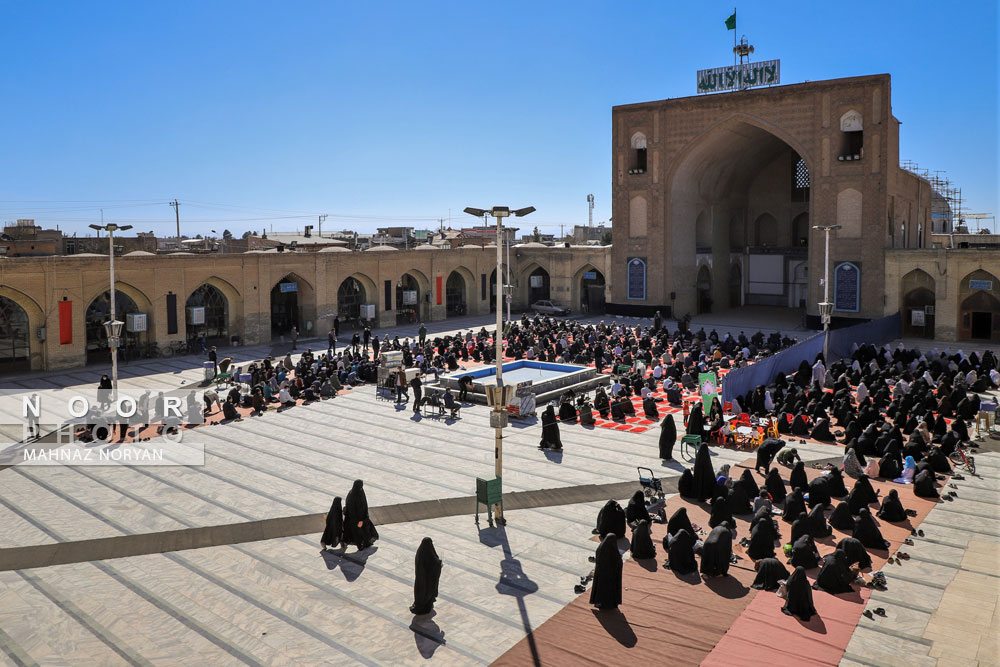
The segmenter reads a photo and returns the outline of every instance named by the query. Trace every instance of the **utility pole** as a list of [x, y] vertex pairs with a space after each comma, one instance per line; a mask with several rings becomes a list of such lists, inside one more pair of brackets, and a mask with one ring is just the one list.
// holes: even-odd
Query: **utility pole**
[[560, 241], [564, 241], [565, 238], [564, 233], [564, 224], [560, 223]]
[[321, 239], [322, 237], [322, 223], [328, 216], [327, 214], [323, 214], [318, 216], [318, 234]]
[[179, 203], [176, 199], [172, 202], [169, 202], [169, 205], [175, 209], [176, 229], [176, 237], [177, 249], [180, 250], [181, 248], [181, 239], [179, 219]]

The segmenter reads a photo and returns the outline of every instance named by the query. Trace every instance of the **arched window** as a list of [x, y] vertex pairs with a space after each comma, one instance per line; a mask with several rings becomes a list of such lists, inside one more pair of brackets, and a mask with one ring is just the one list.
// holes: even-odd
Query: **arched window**
[[793, 151], [791, 154], [792, 163], [791, 176], [791, 200], [794, 202], [805, 202], [809, 200], [810, 182], [810, 175], [806, 161]]
[[366, 296], [366, 292], [364, 287], [360, 281], [353, 277], [349, 277], [343, 281], [338, 290], [338, 314], [342, 320], [358, 320], [361, 316], [361, 307], [365, 302]]
[[645, 136], [642, 132], [637, 132], [631, 137], [632, 159], [632, 165], [628, 172], [631, 174], [641, 174], [646, 172], [647, 166], [647, 141]]
[[228, 301], [221, 291], [210, 283], [205, 283], [198, 287], [188, 298], [185, 304], [186, 308], [205, 307], [204, 325], [198, 325], [187, 322], [187, 336], [188, 340], [205, 336], [208, 345], [226, 344], [228, 332]]
[[845, 161], [860, 160], [863, 155], [863, 122], [862, 115], [853, 109], [843, 114], [840, 120], [840, 127], [842, 136], [841, 150], [837, 160]]
[[0, 372], [27, 370], [30, 366], [29, 360], [30, 354], [30, 331], [28, 315], [22, 307], [9, 298], [0, 296]]
[[769, 247], [773, 247], [777, 246], [777, 221], [770, 213], [763, 213], [755, 220], [754, 227], [754, 244], [758, 246]]
[[[85, 315], [85, 327], [88, 362], [107, 362], [109, 358], [107, 336], [104, 324], [110, 319], [110, 292], [106, 291], [94, 299], [89, 306]], [[133, 299], [120, 290], [115, 290], [115, 303], [116, 319], [125, 322], [127, 314], [140, 312]], [[123, 326], [121, 348], [132, 348], [138, 344], [141, 334], [127, 331], [127, 327]]]

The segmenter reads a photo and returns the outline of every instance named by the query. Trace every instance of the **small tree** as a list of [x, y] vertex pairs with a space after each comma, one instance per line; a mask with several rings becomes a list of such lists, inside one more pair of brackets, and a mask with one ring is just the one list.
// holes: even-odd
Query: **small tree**
[[225, 229], [222, 235], [223, 239], [231, 239], [233, 236], [229, 229]]

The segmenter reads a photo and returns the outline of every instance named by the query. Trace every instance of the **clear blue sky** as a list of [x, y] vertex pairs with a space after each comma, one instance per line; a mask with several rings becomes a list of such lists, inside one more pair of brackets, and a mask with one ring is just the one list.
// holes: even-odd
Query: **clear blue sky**
[[[0, 165], [0, 221], [26, 217], [81, 233], [104, 206], [107, 219], [135, 221], [138, 229], [172, 235], [174, 211], [164, 202], [179, 198], [183, 233], [301, 228], [315, 213], [331, 214], [324, 227], [372, 231], [378, 225], [437, 226], [431, 220], [451, 214], [456, 225], [474, 222], [460, 212], [464, 206], [534, 205], [539, 211], [523, 223], [557, 233], [559, 223], [586, 223], [586, 194], [596, 195], [595, 222], [610, 217], [612, 105], [695, 94], [695, 70], [732, 63], [732, 37], [723, 23], [734, 7], [728, 2], [258, 2], [15, 2], [0, 0], [3, 159]], [[943, 171], [964, 190], [970, 210], [997, 212], [998, 3], [813, 3], [800, 1], [738, 4], [738, 31], [756, 45], [755, 59], [781, 58], [782, 83], [889, 72], [893, 77], [893, 111], [902, 122], [900, 156]]]

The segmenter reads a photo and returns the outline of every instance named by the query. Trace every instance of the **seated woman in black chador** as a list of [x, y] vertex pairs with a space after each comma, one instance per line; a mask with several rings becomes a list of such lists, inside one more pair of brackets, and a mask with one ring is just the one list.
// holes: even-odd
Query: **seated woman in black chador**
[[558, 417], [560, 422], [576, 422], [577, 416], [576, 410], [572, 403], [568, 400], [565, 399], [560, 403]]
[[937, 499], [940, 495], [936, 488], [934, 473], [929, 470], [922, 470], [915, 475], [913, 483], [913, 490], [915, 495], [919, 497]]
[[817, 567], [820, 557], [814, 541], [811, 535], [804, 535], [797, 540], [792, 546], [792, 553], [789, 562], [792, 566], [803, 567], [807, 569], [811, 569]]
[[848, 494], [848, 490], [845, 485], [842, 474], [839, 468], [834, 468], [830, 470], [830, 474], [826, 475], [827, 481], [827, 489], [830, 496], [834, 498], [842, 498]]
[[664, 547], [668, 555], [668, 568], [679, 574], [686, 574], [696, 571], [698, 567], [694, 552], [696, 541], [692, 532], [682, 528], [675, 533], [664, 538]]
[[804, 568], [798, 566], [789, 577], [786, 583], [786, 601], [781, 611], [787, 615], [793, 615], [807, 622], [817, 613], [813, 603], [812, 594]]
[[888, 549], [890, 543], [884, 539], [869, 510], [866, 507], [861, 509], [855, 521], [855, 525], [852, 536], [863, 544], [866, 548], [873, 549]]
[[650, 518], [647, 508], [643, 492], [637, 490], [630, 499], [625, 512], [627, 524], [634, 527], [639, 522], [644, 520], [648, 522]]
[[704, 542], [700, 570], [703, 575], [710, 576], [727, 576], [731, 560], [733, 534], [729, 523], [725, 522], [712, 530], [708, 537]]
[[597, 519], [597, 526], [592, 532], [602, 537], [612, 533], [619, 539], [625, 536], [626, 522], [625, 512], [615, 500], [609, 499], [599, 512]]
[[777, 468], [772, 468], [767, 474], [765, 481], [765, 489], [769, 492], [774, 503], [781, 503], [785, 501], [787, 494], [784, 482], [781, 478]]
[[791, 531], [790, 542], [794, 544], [797, 539], [803, 535], [811, 535], [810, 529], [810, 525], [807, 513], [803, 511], [799, 513], [796, 519], [792, 522]]
[[821, 505], [816, 505], [808, 515], [808, 532], [815, 538], [829, 537], [832, 533], [832, 528], [827, 522], [825, 515], [825, 508]]
[[751, 531], [750, 540], [746, 552], [748, 557], [752, 560], [757, 561], [769, 558], [773, 558], [775, 554], [774, 547], [774, 538], [767, 522], [761, 521]]
[[759, 496], [760, 488], [753, 476], [752, 472], [748, 469], [745, 469], [739, 479], [743, 484], [744, 489], [748, 497], [748, 501]]
[[656, 550], [652, 538], [648, 520], [641, 520], [638, 523], [631, 537], [631, 551], [633, 559], [646, 559], [655, 558], [656, 554]]
[[906, 512], [900, 501], [897, 490], [893, 488], [883, 500], [882, 504], [876, 515], [880, 520], [891, 522], [902, 522], [907, 520]]
[[680, 507], [673, 513], [668, 521], [667, 528], [667, 533], [672, 536], [681, 530], [686, 530], [694, 537], [695, 533], [689, 518], [685, 507]]
[[678, 494], [683, 498], [694, 498], [694, 493], [693, 489], [694, 485], [694, 481], [693, 474], [690, 468], [685, 468], [678, 482]]
[[831, 594], [838, 594], [852, 591], [852, 583], [856, 577], [856, 573], [851, 570], [847, 563], [846, 554], [839, 549], [824, 557], [821, 568], [813, 585], [813, 589], [823, 590]]
[[808, 487], [808, 506], [812, 508], [819, 506], [824, 508], [831, 503], [831, 497], [829, 491], [829, 485], [826, 477], [820, 476], [809, 482]]
[[849, 566], [857, 564], [862, 569], [866, 569], [872, 567], [872, 562], [870, 556], [862, 543], [854, 537], [846, 537], [838, 543], [836, 548], [844, 552]]
[[594, 407], [603, 419], [609, 419], [610, 403], [609, 398], [603, 389], [598, 389], [595, 396], [594, 403]]
[[795, 489], [785, 500], [784, 507], [784, 511], [782, 515], [783, 520], [790, 523], [797, 519], [800, 513], [806, 513], [806, 505], [803, 497], [803, 493], [801, 489]]
[[829, 518], [829, 524], [834, 528], [843, 531], [853, 531], [854, 525], [854, 518], [850, 510], [849, 505], [846, 501], [840, 501], [834, 509]]
[[768, 557], [758, 561], [755, 565], [757, 574], [751, 586], [752, 588], [769, 591], [774, 591], [778, 589], [780, 581], [788, 579], [789, 575], [787, 568], [777, 559], [772, 557]]
[[[750, 498], [744, 478], [741, 477], [734, 482], [729, 490], [727, 500], [729, 511], [732, 515], [746, 515], [752, 513], [752, 507], [750, 503]], [[743, 472], [750, 472], [746, 470]]]
[[855, 483], [851, 491], [859, 491], [863, 493], [864, 503], [866, 505], [877, 502], [879, 501], [878, 494], [872, 485], [869, 476], [866, 474], [862, 474]]
[[711, 513], [709, 521], [709, 525], [712, 529], [720, 525], [724, 522], [729, 522], [729, 525], [735, 525], [735, 522], [729, 509], [727, 500], [721, 496], [717, 496], [711, 503]]

